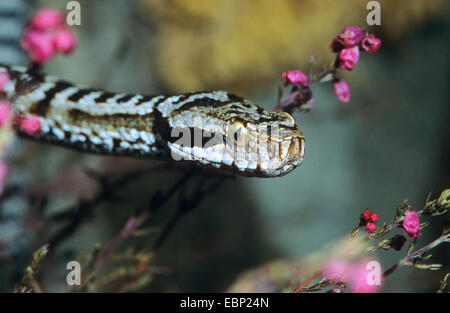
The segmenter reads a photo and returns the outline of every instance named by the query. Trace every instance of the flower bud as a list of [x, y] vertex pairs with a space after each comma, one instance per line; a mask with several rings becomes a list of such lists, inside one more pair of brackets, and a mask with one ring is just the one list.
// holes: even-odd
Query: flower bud
[[338, 81], [334, 83], [334, 93], [338, 100], [344, 103], [347, 103], [350, 99], [350, 89], [347, 83], [343, 80], [338, 80]]
[[283, 73], [283, 77], [285, 78], [287, 82], [293, 85], [305, 85], [307, 82], [307, 76], [302, 72], [298, 70], [293, 70], [295, 71], [288, 71]]
[[437, 205], [446, 209], [450, 209], [450, 189], [447, 189], [443, 191], [437, 201]]
[[34, 15], [31, 21], [30, 26], [35, 29], [40, 30], [47, 30], [49, 29], [58, 27], [62, 25], [64, 21], [64, 16], [58, 11], [50, 8], [46, 8], [41, 10]]
[[371, 233], [375, 232], [377, 228], [375, 223], [371, 222], [370, 222], [366, 224], [365, 228], [366, 232]]

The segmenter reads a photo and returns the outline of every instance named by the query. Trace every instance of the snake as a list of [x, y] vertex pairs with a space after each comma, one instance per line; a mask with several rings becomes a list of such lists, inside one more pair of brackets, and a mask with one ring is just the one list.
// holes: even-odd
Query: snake
[[305, 147], [305, 139], [303, 133], [297, 126], [293, 117], [289, 113], [269, 111], [250, 101], [226, 91], [204, 91], [173, 95], [145, 95], [110, 92], [102, 89], [79, 86], [53, 76], [43, 74], [25, 67], [0, 65], [0, 72], [6, 72], [10, 78], [1, 92], [0, 96], [7, 99], [18, 116], [34, 116], [40, 122], [40, 130], [36, 133], [30, 134], [15, 126], [19, 135], [42, 142], [58, 145], [88, 153], [139, 158], [159, 158], [177, 161], [191, 162], [195, 165], [223, 170], [250, 177], [279, 177], [287, 174], [303, 162]]

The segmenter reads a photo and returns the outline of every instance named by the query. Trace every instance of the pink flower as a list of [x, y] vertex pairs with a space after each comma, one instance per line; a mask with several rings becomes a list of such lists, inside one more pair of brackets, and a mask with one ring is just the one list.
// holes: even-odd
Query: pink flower
[[364, 31], [361, 28], [352, 26], [348, 26], [338, 35], [339, 39], [343, 44], [346, 48], [352, 47], [356, 45], [360, 42], [364, 35]]
[[378, 214], [374, 213], [371, 213], [370, 219], [372, 222], [376, 222], [378, 219]]
[[30, 59], [42, 65], [48, 62], [55, 54], [55, 50], [52, 36], [50, 33], [44, 32], [39, 31], [28, 28], [25, 32], [24, 37], [22, 41], [22, 46], [28, 53]]
[[322, 275], [328, 279], [329, 280], [335, 282], [340, 282], [347, 281], [350, 275], [351, 271], [352, 265], [350, 262], [343, 260], [332, 260], [325, 263], [325, 264], [322, 268]]
[[6, 84], [10, 79], [10, 78], [7, 72], [0, 72], [0, 91], [3, 91], [3, 89]]
[[16, 121], [17, 124], [20, 129], [25, 133], [29, 135], [34, 135], [40, 132], [41, 130], [41, 125], [39, 119], [36, 117], [31, 115], [29, 116], [19, 116]]
[[11, 108], [8, 102], [3, 100], [0, 100], [0, 127], [3, 127], [9, 122], [11, 114]]
[[69, 53], [73, 51], [75, 49], [76, 45], [76, 39], [72, 31], [68, 28], [64, 27], [57, 31], [53, 38], [55, 50], [62, 53]]
[[350, 89], [347, 83], [343, 80], [338, 80], [338, 81], [334, 83], [334, 92], [339, 101], [346, 103], [350, 100]]
[[375, 36], [371, 34], [367, 36], [362, 40], [362, 42], [361, 47], [366, 51], [370, 53], [374, 53], [380, 48], [381, 44], [381, 40], [375, 37]]
[[339, 55], [340, 67], [342, 69], [352, 70], [353, 68], [357, 63], [359, 59], [359, 47], [357, 46], [353, 46], [355, 47], [343, 49], [340, 53]]
[[49, 8], [45, 8], [36, 13], [33, 17], [31, 21], [30, 25], [33, 29], [42, 30], [46, 30], [59, 27], [63, 24], [64, 18], [63, 14], [56, 10]]
[[5, 163], [0, 161], [0, 196], [3, 192], [4, 188], [4, 183], [6, 178], [8, 174], [8, 168], [6, 164]]
[[367, 221], [371, 219], [370, 218], [372, 214], [368, 209], [367, 209], [363, 211], [362, 215], [363, 219]]
[[[365, 259], [352, 266], [349, 281], [350, 287], [352, 292], [357, 293], [373, 293], [378, 291], [381, 287], [381, 279], [382, 277], [381, 268], [376, 268], [369, 265], [376, 264], [380, 265], [378, 262], [369, 259]], [[377, 262], [373, 264], [372, 262]]]
[[375, 232], [377, 228], [376, 224], [372, 222], [368, 222], [365, 227], [366, 232], [371, 233]]
[[299, 85], [297, 84], [304, 85], [307, 83], [307, 76], [302, 72], [298, 70], [293, 70], [295, 71], [288, 71], [283, 73], [283, 77], [285, 78], [287, 82], [293, 85]]
[[404, 218], [403, 223], [403, 227], [409, 237], [414, 238], [421, 235], [420, 228], [420, 221], [417, 212], [413, 211], [407, 211]]

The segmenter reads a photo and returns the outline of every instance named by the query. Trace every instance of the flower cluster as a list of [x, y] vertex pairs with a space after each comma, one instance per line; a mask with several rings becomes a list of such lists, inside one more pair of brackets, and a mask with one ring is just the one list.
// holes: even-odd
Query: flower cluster
[[363, 259], [357, 262], [353, 262], [346, 260], [331, 260], [325, 263], [322, 269], [322, 275], [329, 281], [337, 284], [348, 283], [352, 293], [373, 293], [378, 291], [381, 287], [381, 281], [378, 283], [371, 281], [370, 277], [371, 273], [368, 268], [368, 264], [375, 260]]
[[367, 209], [365, 210], [364, 210], [360, 217], [360, 226], [365, 226], [365, 228], [366, 232], [371, 233], [375, 232], [377, 228], [376, 223], [378, 219], [378, 214], [370, 212], [371, 211]]
[[58, 53], [69, 54], [76, 48], [76, 39], [71, 29], [64, 24], [64, 15], [58, 11], [51, 9], [43, 9], [35, 14], [25, 30], [21, 45], [28, 53], [30, 59], [38, 64], [43, 65], [53, 58]]
[[[314, 73], [313, 68], [313, 62], [312, 62], [309, 76], [298, 70], [288, 71], [282, 74], [285, 81], [284, 86], [280, 89], [280, 93], [277, 105], [275, 111], [282, 110], [290, 112], [295, 108], [302, 110], [308, 110], [314, 104], [314, 100], [310, 86], [317, 82], [333, 81], [334, 85], [334, 93], [338, 100], [345, 103], [350, 100], [350, 87], [345, 81], [337, 77], [336, 73], [338, 69], [351, 71], [358, 62], [361, 50], [371, 53], [375, 53], [380, 47], [381, 41], [372, 34], [367, 33], [359, 27], [349, 26], [340, 32], [333, 40], [331, 46], [332, 51], [336, 53], [335, 59], [331, 66], [324, 66], [318, 73]], [[284, 94], [288, 87], [290, 87], [289, 96], [282, 100]]]

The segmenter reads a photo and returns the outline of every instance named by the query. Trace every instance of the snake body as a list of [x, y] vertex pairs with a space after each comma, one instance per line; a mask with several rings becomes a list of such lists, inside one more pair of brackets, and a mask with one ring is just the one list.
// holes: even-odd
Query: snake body
[[52, 76], [29, 72], [23, 67], [0, 66], [0, 70], [9, 74], [10, 80], [4, 88], [3, 96], [8, 98], [18, 115], [33, 115], [40, 120], [41, 132], [32, 135], [20, 133], [34, 139], [88, 152], [144, 158], [169, 158], [194, 162], [199, 165], [228, 170], [245, 176], [274, 177], [285, 175], [302, 163], [305, 143], [303, 134], [296, 125], [290, 114], [283, 112], [269, 112], [249, 101], [225, 91], [199, 92], [168, 96], [164, 95], [147, 96], [108, 92], [100, 89], [82, 88]]

